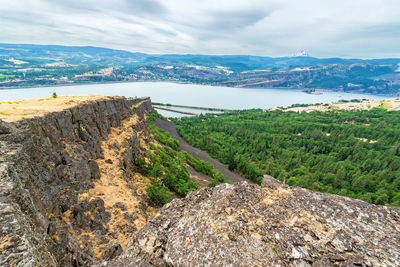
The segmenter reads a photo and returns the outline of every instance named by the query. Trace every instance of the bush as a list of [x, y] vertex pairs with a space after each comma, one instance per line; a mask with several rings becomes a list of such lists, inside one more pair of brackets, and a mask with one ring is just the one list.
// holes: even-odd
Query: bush
[[149, 122], [148, 124], [148, 128], [149, 130], [154, 136], [156, 140], [165, 145], [168, 146], [177, 151], [179, 151], [180, 147], [180, 142], [174, 138], [167, 132], [161, 129], [157, 128], [153, 122]]
[[161, 207], [162, 206], [167, 203], [171, 201], [170, 194], [171, 196], [169, 189], [161, 184], [156, 180], [151, 180], [151, 185], [146, 188], [146, 190], [147, 196], [149, 201], [152, 205]]
[[143, 174], [144, 174], [148, 175], [150, 170], [148, 165], [144, 159], [142, 158], [137, 158], [135, 161], [136, 166], [138, 167], [140, 172]]
[[208, 187], [214, 187], [222, 183], [227, 183], [231, 184], [234, 183], [230, 180], [225, 179], [223, 174], [216, 170], [215, 170], [213, 175], [213, 179], [211, 181], [208, 185]]
[[[257, 183], [261, 183], [264, 173], [293, 185], [330, 193], [354, 197], [376, 204], [400, 205], [400, 135], [400, 112], [388, 112], [381, 107], [362, 111], [336, 111], [303, 113], [272, 111], [264, 112], [260, 110], [243, 110], [239, 113], [224, 113], [215, 118], [210, 115], [199, 117], [186, 117], [176, 120], [178, 133], [190, 144], [204, 150], [239, 173]], [[210, 175], [208, 165], [189, 158], [185, 161], [196, 170]], [[217, 184], [219, 179], [215, 177], [210, 186]]]
[[186, 166], [187, 163], [196, 170], [213, 178], [211, 182], [210, 186], [214, 186], [224, 182], [231, 182], [224, 178], [223, 174], [214, 169], [211, 163], [202, 161], [194, 158], [185, 151], [180, 151], [180, 145], [179, 141], [172, 137], [168, 132], [158, 128], [153, 122], [160, 116], [156, 111], [149, 114], [147, 122], [148, 129], [157, 141], [163, 144], [163, 146], [157, 145], [153, 143], [149, 143], [149, 149], [146, 153], [147, 162], [141, 158], [137, 158], [135, 162], [140, 172], [146, 175], [154, 178], [151, 185], [146, 188], [147, 196], [151, 205], [160, 206], [170, 201], [171, 193], [178, 197], [185, 197], [188, 192], [196, 190], [200, 187], [200, 183], [190, 180], [190, 174]]

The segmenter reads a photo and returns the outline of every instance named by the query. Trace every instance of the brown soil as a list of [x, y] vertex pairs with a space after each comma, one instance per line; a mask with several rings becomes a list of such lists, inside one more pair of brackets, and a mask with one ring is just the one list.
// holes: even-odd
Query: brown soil
[[[112, 128], [107, 140], [103, 141], [101, 145], [105, 158], [96, 160], [100, 170], [100, 179], [93, 182], [95, 187], [88, 191], [79, 195], [80, 200], [88, 199], [89, 200], [99, 198], [104, 200], [106, 211], [110, 212], [111, 218], [107, 225], [109, 232], [117, 236], [118, 242], [124, 250], [131, 238], [132, 232], [126, 229], [132, 223], [139, 230], [146, 222], [146, 218], [139, 212], [141, 199], [139, 194], [137, 195], [127, 179], [121, 164], [121, 160], [125, 152], [123, 148], [125, 143], [131, 138], [133, 126], [139, 122], [136, 115], [123, 121], [119, 127]], [[98, 246], [93, 248], [95, 257], [100, 258], [103, 251], [104, 247]], [[126, 222], [126, 217], [134, 218], [132, 222]], [[124, 208], [120, 209], [121, 203]], [[136, 133], [140, 136], [140, 132]]]

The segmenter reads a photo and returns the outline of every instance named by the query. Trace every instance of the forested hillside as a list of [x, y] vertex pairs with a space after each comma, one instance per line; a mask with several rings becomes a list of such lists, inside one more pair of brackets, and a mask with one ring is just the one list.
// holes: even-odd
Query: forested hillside
[[190, 166], [200, 173], [207, 175], [212, 179], [208, 186], [213, 187], [223, 182], [231, 183], [231, 181], [226, 180], [223, 174], [216, 170], [211, 163], [194, 158], [185, 151], [180, 151], [180, 145], [179, 141], [175, 139], [167, 132], [156, 127], [154, 121], [160, 116], [155, 110], [149, 114], [147, 125], [150, 132], [154, 137], [156, 141], [164, 146], [161, 146], [154, 143], [149, 143], [149, 149], [146, 153], [147, 162], [145, 158], [137, 158], [135, 162], [138, 168], [138, 171], [151, 178], [151, 184], [146, 189], [148, 199], [151, 205], [156, 206], [161, 206], [171, 201], [172, 197], [185, 197], [188, 192], [196, 190], [200, 188], [200, 184], [191, 180], [189, 172], [186, 166]]
[[377, 204], [387, 204], [400, 206], [400, 112], [394, 111], [390, 112], [380, 108], [376, 108], [368, 111], [336, 111], [303, 113], [276, 111], [250, 110], [223, 114], [218, 116], [210, 115], [175, 119], [179, 133], [191, 144], [204, 150], [228, 165], [230, 169], [236, 170], [253, 181], [260, 182], [263, 174], [269, 174], [289, 184], [303, 187], [318, 191], [353, 197]]

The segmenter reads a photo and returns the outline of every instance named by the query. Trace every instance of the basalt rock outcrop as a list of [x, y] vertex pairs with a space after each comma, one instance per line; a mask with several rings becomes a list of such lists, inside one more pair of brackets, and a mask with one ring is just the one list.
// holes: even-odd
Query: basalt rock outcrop
[[125, 252], [115, 260], [102, 263], [102, 266], [322, 266], [400, 266], [400, 209], [395, 207], [377, 206], [350, 198], [313, 192], [305, 189], [285, 185], [271, 177], [266, 176], [261, 187], [245, 182], [232, 185], [223, 184], [213, 188], [205, 188], [189, 193], [185, 199], [176, 199], [162, 208], [158, 216], [152, 219], [134, 236]]
[[[73, 97], [42, 99], [50, 105], [61, 104], [56, 113], [50, 108], [33, 117], [38, 107], [34, 105], [26, 112], [23, 106], [18, 106], [19, 115], [7, 114], [0, 109], [0, 117], [9, 117], [8, 122], [0, 120], [0, 266], [261, 266], [400, 266], [400, 208], [374, 205], [350, 198], [313, 192], [302, 188], [288, 186], [266, 175], [261, 186], [243, 182], [232, 185], [226, 184], [191, 192], [183, 199], [176, 199], [164, 206], [156, 216], [149, 220], [145, 203], [140, 196], [132, 178], [135, 158], [144, 156], [147, 143], [152, 140], [145, 123], [146, 114], [153, 109], [149, 98], [128, 100], [122, 97], [89, 97], [86, 102]], [[23, 105], [17, 101], [9, 105]]]
[[[69, 107], [53, 112], [45, 112], [39, 116], [7, 122], [0, 120], [0, 266], [89, 266], [99, 259], [111, 259], [119, 255], [125, 247], [130, 238], [147, 220], [145, 205], [138, 196], [129, 176], [136, 157], [141, 156], [150, 137], [145, 124], [146, 114], [153, 109], [149, 98], [128, 100], [122, 97], [89, 97], [88, 101], [80, 102], [74, 97], [59, 97], [55, 100], [43, 99], [50, 107], [54, 101], [62, 102]], [[22, 110], [24, 105], [16, 101], [17, 110]]]

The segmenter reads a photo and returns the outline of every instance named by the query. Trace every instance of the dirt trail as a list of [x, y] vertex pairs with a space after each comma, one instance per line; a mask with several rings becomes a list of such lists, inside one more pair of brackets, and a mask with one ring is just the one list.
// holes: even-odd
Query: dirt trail
[[211, 163], [214, 167], [214, 168], [218, 170], [224, 175], [226, 179], [229, 179], [236, 183], [237, 182], [246, 181], [251, 182], [251, 181], [231, 171], [223, 164], [217, 160], [209, 156], [208, 154], [201, 150], [193, 147], [184, 140], [176, 131], [176, 127], [171, 121], [164, 120], [159, 119], [155, 121], [156, 126], [164, 130], [170, 132], [171, 136], [180, 141], [181, 145], [181, 149], [186, 151], [192, 156]]

